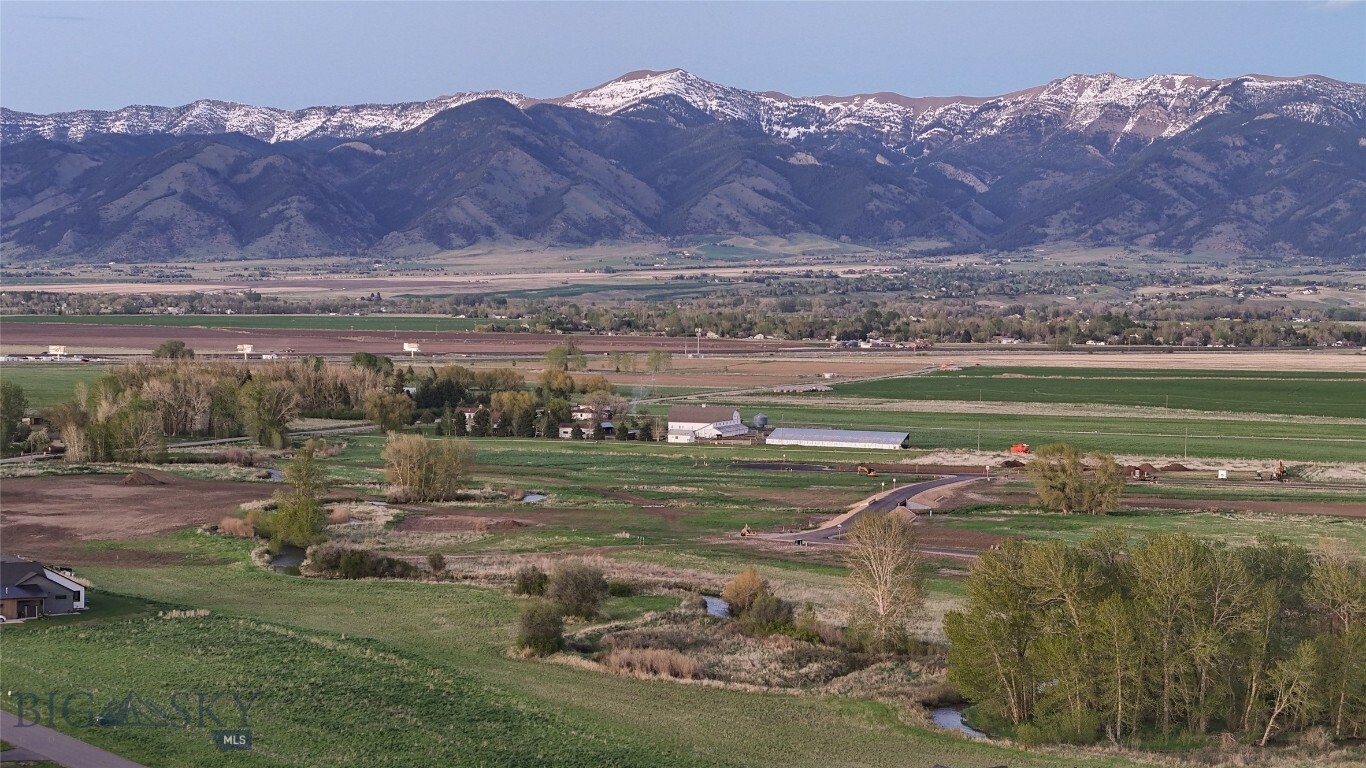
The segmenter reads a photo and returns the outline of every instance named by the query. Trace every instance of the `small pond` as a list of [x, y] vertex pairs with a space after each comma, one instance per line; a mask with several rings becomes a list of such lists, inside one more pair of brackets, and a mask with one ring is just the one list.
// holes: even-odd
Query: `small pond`
[[305, 550], [295, 546], [285, 545], [279, 554], [273, 557], [270, 563], [271, 568], [278, 573], [292, 573], [297, 576], [297, 570], [304, 561], [306, 554]]
[[544, 501], [547, 497], [543, 494], [528, 494], [523, 496], [521, 500], [524, 503], [536, 503]]
[[703, 597], [706, 603], [706, 610], [709, 615], [726, 618], [730, 616], [729, 608], [726, 602], [719, 597], [709, 596], [704, 595]]
[[936, 725], [947, 730], [955, 730], [965, 734], [974, 739], [988, 739], [988, 734], [972, 728], [963, 723], [961, 708], [939, 707], [931, 710], [932, 719]]

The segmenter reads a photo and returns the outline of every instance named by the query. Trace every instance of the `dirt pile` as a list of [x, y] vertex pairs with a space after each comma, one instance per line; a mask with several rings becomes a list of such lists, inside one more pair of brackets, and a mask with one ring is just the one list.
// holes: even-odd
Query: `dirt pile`
[[1026, 466], [1025, 463], [1020, 461], [1011, 459], [1003, 462], [999, 465], [1003, 468], [1018, 468]]
[[129, 474], [122, 480], [122, 484], [126, 486], [152, 486], [167, 485], [166, 481], [156, 477], [147, 472], [141, 470], [137, 470]]
[[1187, 467], [1179, 463], [1172, 463], [1159, 468], [1164, 472], [1183, 472], [1192, 471]]

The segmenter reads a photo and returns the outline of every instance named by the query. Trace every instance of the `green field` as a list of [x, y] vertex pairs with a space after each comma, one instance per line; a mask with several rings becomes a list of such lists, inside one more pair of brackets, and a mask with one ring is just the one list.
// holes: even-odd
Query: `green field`
[[94, 364], [34, 362], [0, 364], [0, 380], [11, 381], [23, 387], [31, 409], [47, 408], [71, 398], [76, 383], [91, 383], [108, 371], [108, 365]]
[[1067, 442], [1082, 450], [1151, 456], [1261, 459], [1265, 460], [1366, 462], [1366, 429], [1362, 425], [1204, 419], [1090, 417], [1014, 414], [927, 413], [870, 410], [851, 397], [846, 407], [809, 407], [765, 404], [757, 400], [754, 409], [768, 414], [772, 426], [891, 430], [908, 430], [911, 445], [919, 449], [975, 449], [979, 444], [983, 450], [1002, 451], [1018, 441], [1036, 445]]
[[1312, 548], [1323, 539], [1342, 539], [1355, 551], [1366, 551], [1366, 525], [1357, 519], [1307, 515], [1264, 515], [1204, 512], [1164, 512], [1148, 511], [1100, 516], [1035, 513], [1005, 513], [997, 511], [971, 511], [950, 513], [940, 523], [950, 528], [1038, 540], [1059, 540], [1077, 544], [1101, 528], [1122, 530], [1134, 540], [1153, 533], [1181, 533], [1212, 538], [1238, 545], [1253, 544], [1258, 536], [1271, 535]]
[[34, 315], [0, 315], [0, 330], [8, 323], [53, 323], [95, 325], [131, 325], [176, 328], [200, 327], [225, 328], [347, 330], [382, 331], [388, 330], [450, 332], [474, 330], [478, 325], [501, 324], [517, 325], [520, 321], [483, 318], [460, 318], [440, 316], [338, 315], [215, 315], [86, 315], [70, 316]]
[[[965, 768], [1005, 764], [1026, 768], [1056, 765], [1056, 757], [970, 742], [934, 731], [900, 725], [888, 705], [844, 698], [761, 694], [632, 679], [503, 656], [520, 602], [495, 590], [457, 585], [309, 580], [271, 574], [243, 563], [246, 545], [239, 545], [235, 560], [213, 564], [84, 569], [100, 590], [115, 590], [143, 600], [212, 610], [209, 618], [173, 619], [128, 615], [64, 625], [43, 622], [3, 627], [7, 690], [97, 691], [101, 701], [131, 690], [147, 700], [166, 702], [173, 691], [260, 691], [249, 717], [255, 747], [249, 752], [216, 754], [205, 728], [71, 728], [58, 719], [57, 728], [147, 764], [161, 766], [238, 765], [334, 766], [503, 765], [643, 766], [664, 765], [751, 766], [904, 765], [906, 754]], [[191, 559], [220, 560], [233, 546], [188, 533], [140, 545], [181, 551]], [[1111, 757], [1067, 759], [1070, 766], [1119, 766], [1138, 763]], [[7, 695], [2, 705], [13, 712], [17, 699]]]
[[975, 367], [959, 371], [941, 371], [918, 377], [861, 382], [835, 387], [839, 395], [890, 399], [1056, 403], [1090, 403], [1153, 408], [1158, 416], [1162, 408], [1208, 411], [1311, 415], [1366, 419], [1366, 373], [1236, 372], [1155, 370]]

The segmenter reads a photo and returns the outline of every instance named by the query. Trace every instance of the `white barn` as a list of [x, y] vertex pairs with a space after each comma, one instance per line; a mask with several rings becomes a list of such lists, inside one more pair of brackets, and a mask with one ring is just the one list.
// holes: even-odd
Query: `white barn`
[[702, 440], [741, 436], [749, 433], [749, 429], [741, 423], [739, 409], [703, 406], [674, 406], [670, 408], [668, 416], [668, 431], [667, 440], [671, 443], [691, 443]]
[[768, 436], [765, 442], [769, 445], [783, 445], [813, 447], [832, 447], [866, 449], [885, 449], [896, 450], [904, 447], [909, 437], [908, 432], [895, 432], [802, 428], [776, 428]]

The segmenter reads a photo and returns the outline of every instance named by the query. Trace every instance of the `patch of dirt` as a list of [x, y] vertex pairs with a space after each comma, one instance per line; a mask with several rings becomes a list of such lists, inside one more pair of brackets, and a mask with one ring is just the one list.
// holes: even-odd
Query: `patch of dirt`
[[155, 471], [140, 470], [133, 475], [145, 475], [154, 481], [150, 484], [128, 484], [118, 475], [82, 475], [9, 478], [0, 483], [0, 527], [6, 552], [39, 558], [86, 564], [121, 563], [152, 563], [183, 560], [183, 555], [125, 550], [86, 552], [78, 542], [90, 540], [124, 540], [213, 523], [236, 510], [240, 504], [267, 499], [272, 489], [258, 484], [187, 479]]
[[1003, 541], [1004, 537], [978, 531], [960, 530], [932, 523], [919, 527], [920, 546], [930, 548], [942, 548], [987, 550]]
[[444, 515], [412, 515], [405, 517], [394, 529], [401, 532], [442, 533], [457, 532], [479, 532], [497, 530], [514, 530], [534, 525], [531, 522], [509, 518], [494, 518], [483, 516], [448, 514]]

